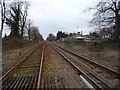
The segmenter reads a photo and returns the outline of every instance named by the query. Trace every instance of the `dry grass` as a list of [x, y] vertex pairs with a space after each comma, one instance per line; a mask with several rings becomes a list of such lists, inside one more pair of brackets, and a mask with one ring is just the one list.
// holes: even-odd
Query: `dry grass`
[[[4, 40], [2, 44], [2, 74], [6, 73], [9, 69], [19, 61], [22, 60], [20, 59], [27, 55], [27, 53], [33, 49], [34, 48], [33, 45], [34, 44], [36, 43], [30, 41], [26, 41], [16, 38], [11, 38], [13, 39], [9, 38], [11, 39]], [[20, 55], [21, 52], [21, 57]], [[32, 49], [31, 47], [32, 45]]]
[[113, 70], [117, 72], [119, 72], [119, 71], [120, 67], [119, 69], [118, 54], [118, 49], [117, 44], [113, 43], [114, 44], [106, 43], [99, 43], [98, 46], [94, 45], [94, 43], [88, 43], [86, 44], [82, 42], [78, 41], [64, 41], [66, 42], [62, 42], [58, 43], [60, 44], [64, 47], [75, 52], [75, 53], [79, 53], [78, 54], [93, 60]]
[[24, 40], [17, 38], [9, 38], [7, 39], [2, 41], [2, 46], [3, 52], [7, 52], [12, 50], [13, 51], [14, 50], [23, 48], [32, 44], [35, 44], [36, 42], [25, 40]]

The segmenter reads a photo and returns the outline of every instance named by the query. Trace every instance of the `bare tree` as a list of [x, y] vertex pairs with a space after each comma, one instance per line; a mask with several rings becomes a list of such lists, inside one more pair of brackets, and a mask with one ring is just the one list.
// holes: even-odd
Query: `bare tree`
[[1, 29], [0, 34], [0, 38], [2, 38], [3, 26], [4, 26], [5, 18], [5, 1], [3, 0], [0, 1], [1, 13]]
[[39, 32], [38, 27], [34, 26], [31, 26], [30, 29], [30, 35], [32, 40], [39, 41], [43, 41], [43, 37], [42, 36]]
[[99, 36], [103, 38], [106, 38], [107, 36], [107, 38], [112, 36], [113, 30], [113, 28], [102, 28], [99, 32]]
[[31, 40], [31, 34], [30, 36], [31, 31], [32, 21], [31, 19], [28, 19], [26, 25], [26, 27], [28, 35], [29, 40]]
[[6, 23], [8, 26], [9, 28], [10, 26], [11, 31], [10, 35], [12, 36], [19, 37], [20, 36], [19, 32], [19, 28], [20, 24], [19, 24], [21, 16], [20, 15], [22, 6], [22, 2], [13, 2], [11, 3], [10, 3], [8, 11], [8, 13], [5, 18], [6, 18]]
[[28, 8], [30, 4], [27, 2], [23, 2], [19, 1], [21, 2], [12, 2], [8, 5], [9, 7], [7, 11], [8, 13], [7, 12], [5, 19], [6, 17], [6, 23], [8, 26], [9, 28], [10, 26], [11, 31], [10, 35], [18, 37], [22, 37], [23, 39], [23, 35], [25, 31], [25, 26], [28, 14]]
[[109, 27], [114, 27], [114, 30], [112, 36], [114, 39], [118, 39], [120, 34], [120, 1], [118, 0], [111, 0], [105, 1], [107, 0], [101, 0], [96, 6], [94, 9], [98, 10], [97, 11], [94, 15], [94, 17], [90, 22], [90, 24], [94, 26], [94, 25], [100, 27], [100, 28]]
[[24, 30], [27, 18], [28, 14], [28, 8], [30, 4], [27, 2], [23, 2], [23, 6], [21, 12], [21, 21], [20, 19], [21, 25], [21, 31], [20, 29], [21, 33], [21, 37], [23, 38]]

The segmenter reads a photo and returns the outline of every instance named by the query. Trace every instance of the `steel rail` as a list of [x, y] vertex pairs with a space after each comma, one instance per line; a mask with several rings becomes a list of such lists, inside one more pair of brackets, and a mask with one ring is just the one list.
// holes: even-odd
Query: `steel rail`
[[[112, 88], [116, 87], [106, 79], [104, 77], [102, 78], [96, 75], [98, 74], [96, 73], [94, 73], [94, 72], [90, 70], [89, 72], [93, 72], [91, 73], [96, 76], [97, 76], [97, 78], [101, 80], [103, 81], [101, 82], [108, 84], [106, 85]], [[108, 71], [113, 73], [114, 74], [119, 78], [119, 76], [120, 78], [119, 73], [113, 71], [107, 68]], [[64, 51], [66, 51], [66, 49], [62, 48], [61, 47], [54, 44], [52, 45], [54, 45], [58, 48], [59, 48]], [[67, 51], [69, 53], [71, 53], [75, 55], [76, 57], [76, 54], [70, 51], [71, 52]], [[102, 66], [99, 67], [102, 68], [100, 67], [104, 68], [105, 70], [107, 69]], [[80, 63], [77, 61], [77, 60], [76, 58], [76, 62]], [[92, 65], [97, 65], [96, 63]], [[85, 68], [88, 69], [90, 68]], [[79, 55], [78, 57], [80, 57]], [[84, 59], [84, 58], [83, 57], [83, 59]], [[89, 61], [88, 60], [88, 62], [89, 62]], [[98, 66], [99, 66], [100, 65], [98, 65]], [[101, 68], [101, 70], [102, 70], [102, 69]]]
[[44, 54], [44, 45], [43, 43], [42, 55], [40, 60], [40, 64], [39, 73], [37, 85], [37, 89], [39, 89], [41, 84], [42, 71], [43, 64]]
[[[111, 88], [115, 88], [115, 86], [111, 83], [107, 81], [107, 80], [100, 76], [99, 75], [88, 68], [76, 60], [75, 58], [71, 57], [71, 60], [75, 63], [83, 68], [90, 73], [95, 77], [101, 81], [109, 87]], [[66, 52], [63, 52], [61, 51], [63, 53], [65, 54], [64, 55], [68, 57], [70, 57], [66, 54], [65, 53]], [[58, 47], [59, 52], [60, 50]]]
[[83, 59], [96, 65], [105, 69], [118, 75], [118, 78], [120, 78], [120, 73], [118, 73], [106, 67], [105, 66], [98, 63], [92, 60], [78, 54], [74, 52], [74, 53], [71, 51], [67, 49], [65, 49], [62, 47], [53, 43], [52, 44], [62, 49], [63, 50], [68, 52], [74, 55]]
[[96, 88], [102, 90], [104, 89], [94, 81], [86, 74], [77, 66], [72, 62], [61, 52], [50, 44], [49, 45], [56, 51], [66, 60], [73, 66], [80, 72], [80, 75], [81, 73], [84, 77], [85, 78]]
[[6, 73], [1, 77], [0, 78], [0, 82], [3, 82], [15, 71], [20, 64], [24, 61], [37, 49], [38, 49], [39, 45], [35, 48], [22, 59], [14, 66]]

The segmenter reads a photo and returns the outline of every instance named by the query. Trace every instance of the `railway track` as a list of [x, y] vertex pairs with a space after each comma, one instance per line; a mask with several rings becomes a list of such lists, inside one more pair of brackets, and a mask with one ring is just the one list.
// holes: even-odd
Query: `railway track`
[[[17, 89], [24, 90], [34, 90], [34, 89], [36, 90], [42, 88], [46, 88], [44, 89], [49, 88], [47, 89], [56, 88], [68, 88], [70, 87], [68, 87], [70, 82], [68, 82], [69, 81], [71, 81], [71, 79], [74, 79], [78, 78], [78, 80], [76, 80], [77, 81], [82, 80], [78, 77], [70, 77], [66, 76], [66, 79], [63, 79], [63, 77], [49, 77], [49, 74], [48, 76], [45, 80], [44, 78], [44, 82], [42, 84], [42, 78], [43, 80], [42, 74], [43, 74], [45, 70], [44, 71], [42, 70], [43, 66], [43, 63], [44, 57], [48, 57], [47, 56], [50, 52], [47, 54], [48, 50], [50, 46], [48, 48], [48, 44], [47, 43], [43, 43], [43, 44], [38, 45], [35, 49], [30, 52], [26, 57], [19, 62], [11, 69], [2, 77], [1, 76], [0, 81], [3, 81], [2, 88], [2, 90], [7, 90], [11, 89], [14, 90], [15, 89], [19, 90]], [[73, 84], [71, 83], [72, 87], [70, 88], [74, 87], [75, 84]], [[60, 83], [62, 79], [63, 80], [65, 80], [61, 82], [63, 83]], [[81, 84], [77, 86], [81, 87]], [[46, 52], [46, 55], [43, 54], [45, 54], [44, 51]], [[66, 83], [64, 82], [68, 81], [67, 82], [67, 86]], [[82, 84], [82, 85], [86, 85], [84, 84]], [[64, 86], [65, 84], [66, 86]], [[74, 81], [75, 82], [75, 80]]]
[[27, 90], [31, 89], [40, 88], [40, 82], [41, 78], [42, 66], [43, 58], [44, 50], [44, 46], [43, 44], [45, 43], [40, 43], [42, 44], [37, 45], [28, 55], [19, 62], [4, 75], [0, 78], [0, 82], [2, 82], [2, 90], [7, 90], [11, 89], [14, 90], [18, 89], [23, 90]]
[[89, 90], [90, 90], [89, 88], [93, 88], [92, 86], [88, 86], [84, 81], [85, 80], [81, 80], [84, 78], [78, 76], [79, 71], [75, 68], [67, 61], [64, 59], [66, 58], [64, 58], [46, 42], [45, 46], [44, 61], [43, 65], [42, 80], [42, 88], [47, 89], [54, 89], [69, 88], [67, 89], [73, 88], [71, 89], [76, 88], [87, 88]]
[[[4, 75], [0, 78], [0, 82], [2, 82], [2, 90], [16, 89], [25, 90], [32, 90], [42, 88], [47, 88], [52, 87], [57, 88], [55, 87], [62, 88], [60, 87], [65, 88], [66, 83], [64, 82], [67, 82], [67, 86], [69, 87], [69, 83], [71, 83], [71, 80], [73, 80], [79, 88], [81, 85], [77, 84], [80, 83], [80, 77], [84, 77], [94, 88], [98, 89], [111, 88], [115, 88], [119, 86], [118, 82], [117, 82], [120, 78], [119, 74], [111, 70], [90, 60], [80, 56], [57, 45], [52, 43], [44, 42], [35, 47], [28, 55], [19, 62]], [[61, 56], [67, 61], [65, 62], [69, 62], [68, 65], [70, 62], [70, 67], [68, 68], [72, 68], [74, 67], [75, 72], [78, 72], [76, 78], [76, 75], [72, 77], [68, 78], [70, 77], [64, 76], [67, 78], [65, 79], [63, 75], [61, 78], [61, 79], [58, 77], [48, 78], [48, 77], [44, 79], [44, 82], [42, 82], [43, 78], [42, 76], [45, 71], [44, 66], [45, 62], [43, 64], [43, 59], [44, 61], [46, 56], [49, 61], [49, 58], [52, 55], [48, 55], [49, 54], [51, 53], [50, 48], [51, 46], [51, 49], [54, 49], [54, 54], [55, 52], [57, 53]], [[48, 49], [49, 49], [49, 53], [48, 54]], [[46, 63], [48, 64], [47, 60]], [[73, 79], [77, 78], [76, 80]], [[71, 85], [75, 86], [72, 84], [71, 84]], [[47, 55], [49, 56], [48, 58]], [[59, 79], [61, 80], [56, 80]], [[52, 62], [51, 64], [53, 64]], [[44, 70], [42, 70], [43, 68]], [[54, 71], [53, 73], [55, 73]], [[73, 78], [71, 79], [69, 78]], [[62, 80], [64, 81], [61, 81]], [[79, 83], [76, 83], [77, 82]], [[56, 85], [58, 86], [55, 86]]]
[[54, 49], [62, 56], [68, 61], [82, 73], [79, 74], [81, 74], [96, 88], [104, 89], [105, 88], [116, 88], [120, 86], [120, 74], [109, 69], [108, 68], [90, 60], [84, 57], [74, 53], [66, 49], [64, 49], [64, 48], [53, 43], [51, 44], [50, 44], [53, 49]]

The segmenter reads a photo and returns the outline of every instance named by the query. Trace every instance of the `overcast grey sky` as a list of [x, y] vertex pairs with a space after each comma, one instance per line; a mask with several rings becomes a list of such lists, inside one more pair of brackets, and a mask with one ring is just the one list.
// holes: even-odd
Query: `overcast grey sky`
[[[32, 4], [31, 5], [29, 8], [29, 14], [28, 18], [29, 18], [33, 21], [33, 25], [37, 26], [39, 28], [40, 32], [44, 38], [45, 40], [49, 33], [53, 33], [55, 36], [58, 31], [59, 30], [70, 33], [77, 32], [82, 30], [83, 34], [88, 34], [89, 32], [95, 30], [91, 27], [89, 27], [89, 21], [92, 19], [93, 15], [93, 11], [91, 12], [83, 12], [90, 7], [94, 6], [98, 0], [26, 0], [28, 1]], [[7, 32], [8, 35], [9, 31], [10, 30], [5, 30], [4, 34], [5, 33]], [[78, 25], [78, 29], [77, 27]]]
[[[30, 0], [31, 4], [29, 11], [29, 19], [30, 17], [33, 21], [33, 24], [39, 27], [40, 32], [43, 36], [45, 38], [47, 37], [49, 33], [52, 33], [56, 35], [56, 34], [58, 31], [59, 30], [66, 32], [77, 32], [82, 30], [83, 34], [87, 34], [94, 29], [89, 27], [89, 22], [92, 18], [93, 13], [88, 12], [84, 13], [84, 9], [85, 10], [94, 5], [95, 5], [98, 0]], [[78, 25], [78, 29], [77, 27]]]

